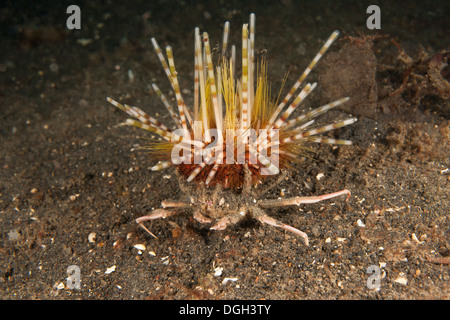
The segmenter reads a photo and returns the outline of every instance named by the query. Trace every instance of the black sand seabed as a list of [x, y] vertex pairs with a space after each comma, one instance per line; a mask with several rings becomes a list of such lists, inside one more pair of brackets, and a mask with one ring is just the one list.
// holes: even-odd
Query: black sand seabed
[[[448, 92], [443, 92], [428, 84], [415, 100], [416, 91], [426, 78], [430, 58], [443, 51], [442, 57], [449, 57], [448, 1], [377, 3], [381, 10], [381, 30], [366, 29], [368, 1], [308, 2], [284, 1], [278, 2], [220, 1], [216, 4], [162, 1], [136, 1], [132, 3], [108, 1], [77, 2], [82, 12], [82, 30], [66, 29], [66, 3], [11, 1], [1, 8], [0, 94], [0, 299], [449, 299], [449, 185], [450, 181]], [[287, 90], [333, 30], [341, 30], [341, 36], [310, 76], [309, 81], [318, 80], [318, 86], [304, 107], [319, 105], [347, 95], [353, 98], [349, 104], [322, 117], [322, 121], [354, 115], [359, 121], [329, 136], [354, 140], [353, 147], [317, 146], [317, 152], [293, 169], [268, 197], [323, 194], [347, 188], [353, 192], [349, 200], [337, 199], [317, 204], [270, 210], [271, 215], [310, 234], [310, 246], [306, 248], [298, 237], [251, 220], [215, 233], [186, 214], [147, 224], [159, 239], [152, 238], [134, 223], [135, 218], [159, 207], [162, 199], [182, 197], [173, 171], [152, 172], [148, 169], [154, 164], [139, 148], [151, 136], [142, 130], [119, 125], [127, 116], [106, 102], [106, 96], [137, 106], [170, 125], [163, 106], [149, 86], [155, 80], [166, 93], [170, 87], [148, 39], [154, 35], [162, 45], [172, 44], [186, 103], [192, 104], [193, 78], [193, 30], [196, 25], [209, 33], [214, 45], [220, 43], [223, 21], [231, 20], [231, 41], [239, 45], [240, 29], [252, 11], [256, 14], [256, 49], [268, 49], [270, 81], [276, 94], [285, 73], [289, 71]], [[80, 272], [80, 290], [70, 288], [67, 270], [74, 264]], [[372, 279], [366, 269], [373, 265], [379, 270], [379, 290], [371, 289]], [[409, 65], [399, 59], [399, 50], [390, 39], [394, 39], [412, 59]], [[448, 81], [448, 69], [442, 71], [442, 81]], [[422, 48], [429, 56], [419, 60]]]

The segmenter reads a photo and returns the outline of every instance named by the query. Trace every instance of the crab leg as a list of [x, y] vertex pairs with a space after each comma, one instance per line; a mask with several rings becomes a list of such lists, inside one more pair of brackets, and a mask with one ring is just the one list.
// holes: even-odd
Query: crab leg
[[252, 207], [252, 212], [253, 216], [261, 222], [272, 226], [281, 228], [285, 230], [293, 233], [303, 238], [304, 242], [306, 246], [309, 246], [309, 242], [307, 234], [298, 229], [295, 228], [289, 225], [287, 225], [267, 215], [264, 211], [259, 208], [255, 206], [256, 207]]
[[244, 166], [244, 179], [243, 192], [247, 194], [249, 194], [251, 190], [252, 184], [252, 175], [247, 163], [245, 163]]
[[205, 216], [199, 211], [195, 211], [193, 217], [200, 223], [211, 223], [212, 221], [211, 219]]
[[279, 227], [283, 229], [291, 232], [303, 238], [304, 241], [306, 246], [309, 246], [309, 242], [307, 234], [291, 226], [285, 224], [275, 219], [264, 214], [258, 217], [258, 220], [264, 223], [268, 224], [272, 226]]
[[226, 216], [218, 220], [216, 224], [209, 229], [214, 230], [224, 230], [229, 225], [234, 224], [240, 221], [244, 218], [246, 214], [246, 209], [242, 209], [238, 211], [240, 212], [233, 213]]
[[149, 229], [144, 226], [143, 222], [146, 221], [151, 220], [155, 220], [161, 218], [166, 218], [171, 216], [177, 213], [177, 211], [173, 210], [161, 209], [158, 209], [154, 210], [148, 215], [143, 216], [136, 219], [135, 221], [145, 230], [152, 236], [158, 239]]
[[257, 204], [263, 207], [285, 206], [305, 204], [309, 204], [314, 203], [333, 198], [343, 195], [347, 194], [347, 201], [350, 196], [350, 191], [346, 189], [340, 191], [332, 193], [322, 195], [318, 196], [304, 197], [294, 197], [283, 199], [275, 199], [259, 200]]
[[177, 201], [165, 200], [161, 202], [161, 206], [164, 208], [181, 208], [188, 207], [189, 205], [188, 203], [180, 201], [180, 202]]

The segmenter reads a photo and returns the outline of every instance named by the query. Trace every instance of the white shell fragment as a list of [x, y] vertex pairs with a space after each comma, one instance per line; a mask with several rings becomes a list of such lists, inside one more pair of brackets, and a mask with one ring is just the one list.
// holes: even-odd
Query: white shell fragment
[[214, 270], [214, 276], [218, 277], [222, 275], [223, 269], [223, 267], [216, 267]]
[[139, 250], [144, 251], [146, 250], [146, 246], [142, 244], [135, 244], [133, 247]]
[[65, 288], [65, 286], [63, 282], [59, 282], [61, 283], [55, 284], [54, 288], [58, 290], [61, 290]]
[[115, 271], [116, 267], [114, 264], [112, 267], [106, 269], [105, 274], [109, 274]]
[[169, 256], [164, 256], [166, 257], [162, 257], [161, 260], [164, 265], [168, 265], [169, 263]]
[[394, 281], [394, 282], [399, 283], [403, 285], [407, 285], [408, 279], [407, 281], [407, 277], [403, 274], [405, 273], [401, 273], [400, 272], [399, 277], [397, 277]]
[[[417, 237], [415, 233], [412, 233], [411, 237], [412, 239], [413, 240], [419, 244], [423, 244], [424, 242], [425, 241], [420, 241]], [[421, 239], [426, 239], [426, 234], [425, 237], [421, 236]]]
[[89, 243], [95, 243], [96, 241], [96, 236], [97, 236], [95, 232], [93, 232], [88, 235], [88, 239]]
[[223, 286], [224, 285], [229, 281], [233, 281], [234, 282], [238, 280], [238, 278], [230, 278], [226, 277], [228, 278], [224, 278], [222, 282]]

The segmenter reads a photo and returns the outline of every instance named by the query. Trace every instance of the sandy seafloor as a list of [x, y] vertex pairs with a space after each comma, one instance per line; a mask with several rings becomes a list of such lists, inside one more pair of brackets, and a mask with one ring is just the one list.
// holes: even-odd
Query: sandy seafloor
[[[449, 94], [426, 82], [429, 59], [440, 52], [445, 59], [449, 52], [448, 1], [369, 2], [365, 1], [284, 1], [212, 1], [192, 4], [188, 1], [134, 1], [130, 3], [115, 1], [76, 1], [81, 10], [81, 30], [66, 29], [66, 1], [7, 1], [0, 9], [0, 147], [0, 299], [334, 299], [450, 299], [449, 183]], [[318, 81], [318, 86], [302, 107], [308, 109], [347, 95], [351, 102], [320, 118], [321, 123], [356, 115], [357, 123], [330, 133], [330, 137], [353, 140], [353, 146], [337, 147], [320, 144], [310, 156], [289, 170], [286, 179], [264, 197], [271, 198], [323, 194], [347, 188], [353, 192], [347, 203], [341, 197], [321, 203], [267, 210], [270, 215], [308, 233], [311, 243], [307, 248], [297, 236], [250, 219], [223, 231], [211, 231], [186, 214], [146, 224], [158, 237], [157, 241], [136, 225], [134, 219], [159, 207], [162, 200], [183, 198], [173, 170], [153, 172], [149, 169], [155, 162], [139, 149], [152, 134], [120, 124], [128, 117], [105, 101], [107, 96], [139, 107], [168, 125], [172, 124], [161, 102], [149, 87], [154, 80], [174, 102], [168, 82], [149, 40], [156, 36], [161, 46], [172, 45], [185, 103], [193, 105], [193, 31], [196, 26], [208, 32], [214, 47], [220, 43], [224, 21], [231, 21], [231, 42], [240, 46], [240, 30], [251, 12], [256, 13], [256, 52], [267, 55], [272, 92], [277, 93], [285, 73], [289, 70], [285, 94], [333, 30], [340, 29], [341, 35], [307, 80]], [[377, 3], [381, 10], [381, 30], [369, 30], [366, 26], [367, 6]], [[80, 269], [80, 290], [69, 288], [67, 268], [74, 265]], [[380, 273], [378, 290], [367, 285], [370, 274], [366, 270], [373, 265]], [[392, 39], [401, 46], [411, 60], [402, 61]], [[448, 68], [442, 69], [442, 81], [448, 81]]]

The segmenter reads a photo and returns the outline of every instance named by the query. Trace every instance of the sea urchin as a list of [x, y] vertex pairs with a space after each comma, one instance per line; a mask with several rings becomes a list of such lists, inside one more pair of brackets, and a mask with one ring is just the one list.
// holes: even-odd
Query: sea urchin
[[218, 65], [214, 67], [209, 37], [205, 31], [201, 36], [199, 28], [195, 28], [194, 39], [195, 45], [194, 99], [193, 108], [188, 108], [181, 94], [171, 46], [166, 47], [167, 60], [154, 37], [150, 39], [175, 94], [177, 113], [156, 84], [151, 85], [167, 109], [177, 128], [171, 129], [139, 108], [120, 103], [108, 97], [108, 101], [134, 118], [127, 119], [126, 123], [160, 135], [161, 139], [147, 147], [152, 155], [160, 161], [151, 169], [155, 171], [174, 166], [180, 179], [180, 186], [188, 198], [175, 201], [163, 201], [162, 207], [136, 220], [147, 232], [156, 237], [143, 225], [144, 221], [168, 217], [181, 211], [192, 210], [194, 218], [201, 223], [215, 223], [210, 229], [221, 230], [239, 221], [248, 214], [262, 222], [285, 229], [301, 236], [308, 245], [308, 236], [303, 232], [265, 215], [264, 208], [312, 203], [351, 193], [345, 189], [334, 193], [313, 197], [295, 197], [283, 199], [256, 199], [266, 192], [251, 187], [262, 182], [267, 175], [277, 175], [291, 163], [297, 162], [306, 149], [304, 142], [311, 142], [350, 145], [351, 141], [318, 136], [322, 133], [355, 123], [355, 118], [346, 119], [331, 124], [313, 127], [316, 117], [346, 102], [349, 98], [340, 99], [293, 118], [290, 117], [296, 109], [316, 87], [316, 83], [308, 83], [297, 93], [305, 79], [337, 37], [340, 32], [334, 31], [282, 101], [271, 100], [267, 74], [267, 63], [263, 56], [257, 65], [255, 57], [255, 14], [250, 14], [250, 23], [242, 25], [242, 69], [240, 78], [236, 77], [236, 49], [234, 45], [228, 51], [229, 22], [225, 22], [221, 52], [218, 58]]

